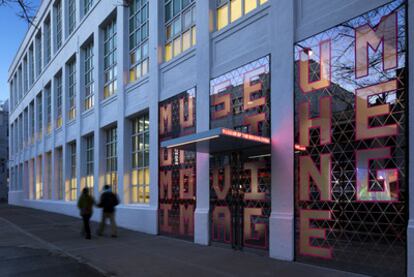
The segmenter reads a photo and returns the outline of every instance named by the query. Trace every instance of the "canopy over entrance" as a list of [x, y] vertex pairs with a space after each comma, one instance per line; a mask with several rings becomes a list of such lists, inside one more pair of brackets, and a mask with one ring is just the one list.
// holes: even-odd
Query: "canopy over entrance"
[[251, 152], [257, 155], [270, 153], [270, 138], [248, 134], [226, 128], [221, 127], [206, 131], [185, 136], [161, 142], [161, 147], [166, 148], [174, 148], [182, 150], [209, 153], [214, 153], [228, 151], [255, 150]]

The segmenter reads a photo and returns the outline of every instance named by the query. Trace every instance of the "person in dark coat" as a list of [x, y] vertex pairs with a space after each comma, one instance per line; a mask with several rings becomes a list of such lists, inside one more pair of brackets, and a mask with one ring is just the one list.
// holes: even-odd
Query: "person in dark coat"
[[103, 208], [102, 217], [98, 232], [97, 233], [100, 237], [101, 235], [102, 237], [106, 222], [106, 218], [110, 220], [111, 227], [112, 237], [117, 237], [117, 228], [115, 220], [115, 207], [120, 203], [116, 194], [112, 192], [111, 187], [107, 185], [105, 185], [103, 189], [103, 193], [101, 194], [100, 201], [98, 205], [98, 207]]
[[89, 194], [89, 189], [85, 187], [82, 191], [82, 193], [79, 198], [78, 201], [77, 205], [80, 210], [80, 214], [83, 220], [83, 230], [86, 236], [84, 237], [87, 239], [91, 239], [90, 220], [91, 217], [93, 212], [93, 206], [95, 202], [94, 198]]

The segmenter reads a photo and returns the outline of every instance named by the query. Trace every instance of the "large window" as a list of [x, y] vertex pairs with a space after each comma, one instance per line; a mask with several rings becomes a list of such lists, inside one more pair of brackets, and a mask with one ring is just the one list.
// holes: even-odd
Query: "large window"
[[37, 138], [39, 141], [42, 137], [43, 125], [43, 107], [42, 102], [43, 100], [41, 92], [37, 97], [37, 102], [36, 100], [37, 108]]
[[217, 15], [216, 19], [217, 25], [216, 27], [218, 31], [223, 28], [229, 24], [237, 20], [243, 16], [254, 10], [261, 5], [265, 4], [269, 0], [217, 0]]
[[45, 179], [44, 192], [44, 198], [51, 199], [52, 197], [52, 152], [50, 151], [46, 153], [45, 158], [46, 158], [45, 163], [45, 174], [44, 181]]
[[68, 68], [68, 120], [70, 121], [75, 119], [76, 117], [76, 61], [74, 58], [68, 65], [67, 70]]
[[92, 7], [93, 5], [93, 0], [83, 0], [83, 10], [84, 8], [83, 12], [85, 12], [82, 14], [86, 15]]
[[149, 203], [149, 194], [150, 190], [149, 185], [150, 174], [149, 169], [149, 116], [150, 115], [146, 114], [133, 119], [132, 124], [132, 158], [131, 195], [130, 199], [131, 203]]
[[47, 134], [50, 134], [52, 129], [52, 98], [50, 85], [49, 85], [45, 88], [46, 106], [46, 130]]
[[30, 117], [30, 144], [33, 144], [35, 139], [35, 105], [34, 100], [30, 103], [29, 107]]
[[24, 141], [24, 146], [27, 147], [25, 146], [29, 145], [29, 112], [27, 107], [24, 111], [23, 116], [24, 114], [24, 129], [23, 133]]
[[408, 73], [406, 66], [407, 48], [406, 1], [397, 0], [301, 41], [295, 44], [295, 154], [296, 260], [353, 271], [372, 276], [406, 276], [406, 267], [408, 195], [407, 175], [408, 171], [407, 150]]
[[105, 184], [111, 186], [113, 191], [117, 192], [118, 179], [117, 170], [117, 126], [106, 130], [106, 149], [105, 153], [106, 169]]
[[43, 190], [42, 171], [43, 166], [42, 165], [42, 157], [41, 155], [37, 157], [35, 161], [35, 172], [36, 170], [35, 179], [36, 179], [35, 186], [35, 198], [36, 200], [43, 199], [43, 195], [44, 191]]
[[74, 30], [76, 26], [76, 1], [74, 0], [68, 0], [68, 34], [70, 35]]
[[64, 189], [63, 170], [63, 149], [62, 147], [58, 147], [55, 151], [55, 179], [57, 198], [59, 200], [63, 200], [64, 198]]
[[165, 28], [166, 32], [165, 51], [164, 60], [168, 61], [196, 44], [195, 7], [195, 0], [164, 0], [165, 10]]
[[35, 39], [35, 44], [36, 58], [35, 56], [36, 64], [36, 78], [38, 78], [39, 77], [42, 70], [42, 36], [41, 31], [39, 31]]
[[34, 54], [33, 43], [29, 48], [29, 54], [28, 52], [29, 62], [29, 70], [28, 68], [29, 74], [29, 86], [31, 86], [34, 82]]
[[149, 25], [148, 15], [149, 13], [149, 5], [148, 0], [132, 0], [129, 9], [129, 36], [130, 58], [130, 82], [133, 82], [137, 80], [148, 73], [148, 65], [149, 61], [148, 56], [148, 47]]
[[85, 47], [84, 48], [84, 110], [88, 110], [92, 108], [94, 105], [94, 85], [93, 72], [94, 68], [93, 61], [93, 43], [91, 42]]
[[68, 144], [69, 161], [69, 185], [67, 188], [66, 195], [66, 199], [69, 201], [75, 201], [77, 198], [77, 174], [76, 165], [77, 161], [76, 152], [76, 142], [73, 142]]
[[62, 45], [62, 31], [63, 33], [62, 27], [63, 29], [62, 22], [62, 5], [61, 0], [58, 0], [55, 4], [54, 10], [55, 14], [55, 44], [56, 48], [55, 49], [55, 53]]
[[104, 99], [107, 98], [115, 93], [117, 89], [117, 46], [116, 19], [113, 19], [104, 29], [104, 90]]
[[50, 16], [48, 16], [45, 21], [44, 26], [44, 65], [47, 65], [51, 59], [51, 27]]
[[62, 75], [60, 72], [55, 78], [55, 86], [56, 94], [55, 92], [56, 98], [56, 128], [60, 128], [62, 127], [63, 119], [63, 100], [62, 81]]
[[28, 91], [28, 68], [27, 55], [26, 55], [23, 60], [23, 86], [24, 94], [25, 96]]
[[93, 194], [94, 182], [94, 135], [90, 135], [85, 138], [86, 154], [86, 167], [85, 186], [89, 189], [91, 194]]

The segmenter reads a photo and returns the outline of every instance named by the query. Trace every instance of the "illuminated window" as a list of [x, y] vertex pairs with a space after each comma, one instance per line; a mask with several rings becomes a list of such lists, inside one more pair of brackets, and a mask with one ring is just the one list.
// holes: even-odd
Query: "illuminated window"
[[55, 149], [55, 180], [57, 196], [58, 200], [63, 200], [64, 192], [63, 172], [63, 151], [62, 147], [60, 147]]
[[117, 192], [118, 177], [117, 172], [117, 127], [114, 127], [107, 130], [106, 131], [106, 148], [105, 155], [106, 165], [106, 169], [105, 184], [110, 186], [111, 187], [112, 187], [113, 192]]
[[167, 61], [187, 50], [195, 45], [196, 41], [195, 10], [195, 0], [164, 0], [165, 10], [165, 29], [166, 33], [165, 49], [164, 60]]
[[68, 120], [70, 121], [75, 119], [76, 115], [76, 60], [72, 60], [68, 65], [67, 70], [68, 68]]
[[229, 24], [237, 20], [243, 16], [254, 10], [258, 7], [268, 2], [268, 0], [217, 0], [217, 14], [216, 18], [217, 24], [216, 23], [217, 31], [225, 27]]
[[69, 179], [69, 186], [67, 190], [67, 200], [70, 201], [75, 201], [77, 198], [77, 180], [76, 159], [76, 142], [73, 142], [68, 144], [69, 160], [70, 164]]
[[76, 4], [75, 0], [68, 0], [68, 34], [70, 35], [74, 30], [76, 26]]
[[139, 79], [148, 73], [148, 66], [149, 62], [148, 53], [149, 22], [148, 18], [149, 10], [149, 4], [147, 0], [132, 0], [130, 5], [129, 12], [129, 36], [130, 58], [130, 72], [129, 77], [131, 83]]
[[112, 95], [116, 92], [117, 88], [117, 49], [116, 44], [117, 46], [116, 20], [114, 19], [103, 29], [104, 35], [104, 95], [104, 99], [105, 99]]
[[42, 98], [42, 94], [40, 93], [37, 97], [36, 101], [37, 109], [37, 139], [41, 141], [43, 128], [43, 111]]
[[89, 188], [90, 193], [91, 195], [93, 194], [94, 182], [94, 135], [90, 135], [85, 138], [86, 152], [86, 170], [85, 183], [85, 187]]
[[59, 50], [62, 45], [62, 5], [61, 0], [58, 0], [55, 4], [55, 8], [54, 6], [55, 12], [55, 30], [54, 28], [55, 34], [55, 47], [56, 45], [55, 52], [58, 50]]
[[46, 105], [46, 125], [47, 131], [46, 129], [47, 134], [50, 134], [52, 129], [52, 106], [51, 89], [49, 84], [45, 89]]
[[84, 107], [85, 111], [91, 109], [94, 105], [94, 85], [93, 72], [94, 68], [93, 61], [93, 44], [91, 41], [84, 49], [84, 94], [85, 92]]
[[42, 157], [40, 154], [36, 160], [35, 168], [36, 174], [35, 173], [36, 178], [35, 189], [35, 199], [38, 200], [43, 199], [43, 192], [42, 173]]
[[149, 115], [147, 114], [133, 119], [132, 124], [132, 165], [131, 188], [131, 203], [149, 203], [149, 194], [150, 190], [149, 185], [150, 174], [149, 167]]
[[63, 102], [62, 83], [62, 76], [60, 72], [55, 78], [55, 86], [56, 94], [55, 92], [56, 98], [56, 128], [61, 128], [63, 121], [62, 117], [63, 111], [63, 105], [62, 107]]

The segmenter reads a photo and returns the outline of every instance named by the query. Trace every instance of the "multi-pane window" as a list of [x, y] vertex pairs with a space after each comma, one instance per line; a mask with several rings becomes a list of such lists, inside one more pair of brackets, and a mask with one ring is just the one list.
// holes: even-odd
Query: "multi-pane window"
[[94, 68], [93, 61], [93, 44], [91, 41], [84, 49], [84, 91], [85, 95], [84, 104], [84, 110], [88, 110], [92, 108], [94, 104], [94, 85], [93, 72]]
[[190, 48], [196, 44], [195, 8], [195, 0], [165, 0], [165, 28], [166, 32], [165, 53], [164, 57], [165, 61], [169, 61], [169, 60]]
[[75, 201], [77, 197], [77, 180], [76, 159], [76, 142], [73, 142], [68, 145], [69, 159], [70, 166], [69, 175], [70, 173], [69, 185], [67, 193], [67, 200], [70, 201]]
[[55, 77], [55, 86], [56, 94], [55, 92], [56, 98], [56, 128], [60, 128], [62, 126], [63, 120], [62, 115], [63, 117], [63, 100], [62, 81], [62, 74], [60, 74]]
[[29, 145], [29, 113], [28, 109], [27, 107], [24, 111], [24, 130], [23, 134], [24, 138], [24, 146]]
[[74, 30], [76, 25], [76, 1], [74, 0], [68, 0], [68, 32], [69, 36]]
[[45, 88], [46, 106], [46, 125], [47, 131], [46, 129], [47, 134], [50, 134], [52, 129], [52, 101], [50, 85]]
[[86, 180], [85, 186], [89, 188], [90, 193], [93, 194], [94, 180], [94, 135], [90, 135], [85, 138], [86, 150], [86, 173], [85, 182]]
[[22, 71], [22, 67], [20, 64], [18, 71], [18, 96], [20, 101], [22, 99], [23, 91], [23, 80]]
[[148, 47], [149, 25], [148, 15], [149, 13], [149, 7], [148, 0], [132, 0], [130, 4], [129, 11], [129, 36], [130, 58], [130, 82], [133, 82], [137, 80], [148, 73], [148, 65], [149, 61], [148, 56]]
[[37, 139], [39, 139], [40, 140], [42, 136], [43, 116], [43, 111], [42, 98], [42, 94], [39, 94], [37, 97], [37, 102], [36, 100], [37, 108]]
[[45, 194], [45, 198], [50, 199], [51, 199], [52, 193], [52, 171], [52, 152], [50, 151], [46, 153], [45, 168], [45, 190], [44, 188]]
[[245, 15], [254, 10], [261, 5], [265, 4], [269, 0], [217, 0], [217, 13], [216, 26], [217, 30], [221, 29]]
[[51, 30], [50, 17], [49, 17], [45, 20], [44, 29], [44, 63], [46, 66], [49, 62], [51, 58]]
[[74, 58], [68, 65], [68, 106], [68, 120], [70, 121], [75, 119], [76, 115], [76, 61]]
[[111, 186], [113, 191], [116, 192], [117, 190], [117, 183], [118, 185], [117, 178], [117, 127], [112, 127], [114, 128], [107, 129], [106, 132], [106, 149], [105, 153], [106, 169], [105, 184]]
[[149, 115], [148, 114], [135, 118], [132, 122], [132, 165], [131, 188], [131, 203], [149, 203], [149, 191], [150, 193], [149, 182], [150, 176], [149, 169]]
[[37, 79], [40, 75], [42, 68], [42, 37], [41, 32], [40, 30], [36, 36], [35, 41], [36, 58], [35, 56], [36, 66], [36, 77]]
[[34, 54], [33, 45], [31, 45], [29, 49], [29, 86], [33, 84], [34, 80]]
[[62, 33], [63, 29], [62, 24], [62, 5], [61, 0], [58, 0], [55, 5], [55, 43], [56, 47], [55, 51], [57, 51], [62, 45]]
[[35, 107], [34, 102], [33, 100], [29, 106], [30, 116], [30, 133], [31, 139], [30, 143], [32, 144], [34, 143], [35, 135]]
[[24, 93], [25, 95], [28, 91], [28, 70], [27, 55], [26, 55], [23, 60], [23, 87]]
[[112, 95], [116, 92], [117, 88], [117, 81], [116, 83], [117, 75], [117, 45], [116, 38], [117, 40], [116, 25], [116, 19], [113, 19], [104, 29], [104, 89], [104, 99]]
[[93, 0], [83, 0], [84, 15], [86, 15], [92, 7], [93, 5]]
[[62, 147], [58, 147], [60, 148], [56, 148], [55, 155], [55, 177], [57, 196], [58, 200], [63, 200], [64, 191], [63, 172], [63, 151]]
[[43, 191], [42, 172], [42, 157], [40, 154], [36, 160], [35, 169], [36, 173], [35, 176], [36, 180], [35, 187], [35, 198], [36, 200], [43, 199]]

